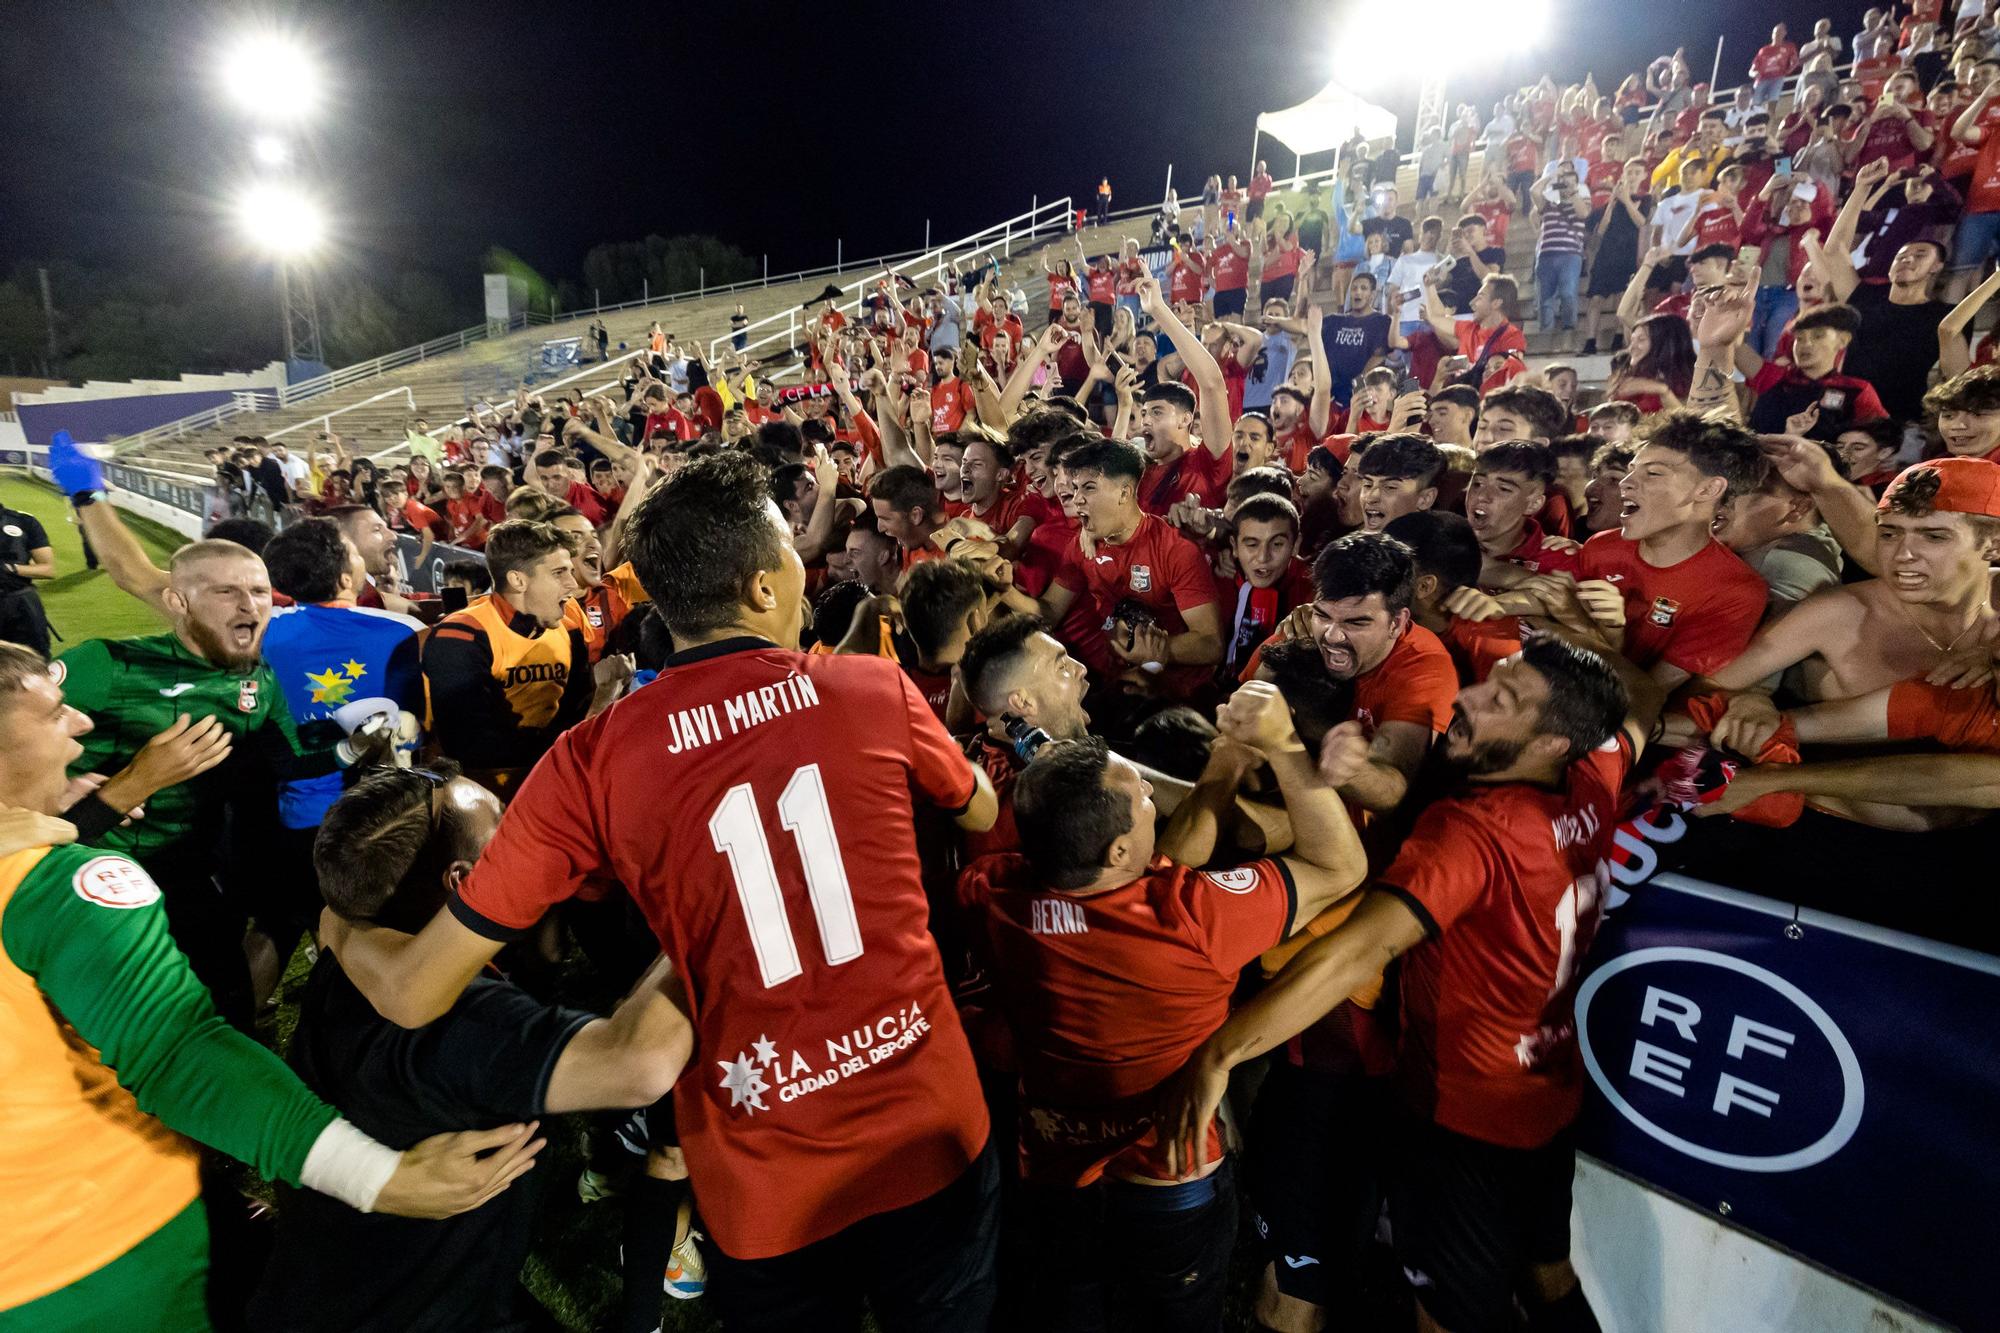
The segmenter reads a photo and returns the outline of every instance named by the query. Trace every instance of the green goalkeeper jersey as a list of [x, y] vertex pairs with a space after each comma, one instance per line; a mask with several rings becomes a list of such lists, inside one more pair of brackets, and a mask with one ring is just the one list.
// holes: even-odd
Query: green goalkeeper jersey
[[46, 1295], [109, 1264], [176, 1216], [199, 1192], [194, 1152], [180, 1133], [224, 1151], [273, 1177], [296, 1185], [314, 1144], [336, 1115], [269, 1052], [225, 1025], [167, 932], [159, 889], [139, 866], [122, 857], [73, 846], [34, 849], [0, 857], [0, 1169], [0, 1327], [11, 1326], [6, 1311]]
[[213, 715], [233, 736], [233, 752], [223, 764], [190, 781], [158, 792], [147, 802], [145, 816], [114, 829], [96, 841], [99, 846], [127, 854], [158, 872], [157, 858], [171, 850], [202, 858], [212, 850], [224, 807], [230, 796], [262, 781], [261, 799], [272, 800], [276, 777], [308, 776], [307, 770], [329, 771], [329, 756], [303, 762], [289, 709], [271, 668], [261, 661], [246, 669], [218, 667], [187, 648], [174, 633], [168, 632], [134, 639], [86, 641], [60, 657], [53, 668], [67, 701], [92, 719], [94, 729], [79, 739], [85, 749], [71, 772], [113, 775], [128, 764], [148, 740], [186, 713], [194, 722]]

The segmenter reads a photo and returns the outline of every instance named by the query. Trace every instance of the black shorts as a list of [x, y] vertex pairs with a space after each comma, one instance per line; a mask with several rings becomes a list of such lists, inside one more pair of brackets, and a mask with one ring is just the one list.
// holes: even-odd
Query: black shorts
[[1515, 1295], [1532, 1265], [1557, 1263], [1569, 1258], [1571, 1198], [1575, 1158], [1567, 1130], [1539, 1149], [1509, 1148], [1469, 1138], [1407, 1113], [1400, 1114], [1389, 1209], [1398, 1257], [1423, 1307], [1438, 1324], [1457, 1333], [1495, 1333], [1516, 1328]]
[[1089, 305], [1093, 313], [1095, 327], [1100, 337], [1108, 337], [1113, 332], [1116, 303], [1093, 302]]
[[1518, 195], [1528, 189], [1534, 182], [1537, 175], [1533, 172], [1508, 172], [1505, 181], [1507, 187]]
[[1297, 1066], [1278, 1054], [1258, 1094], [1246, 1133], [1245, 1184], [1258, 1234], [1282, 1294], [1319, 1306], [1329, 1307], [1361, 1281], [1361, 1260], [1377, 1226], [1383, 1186], [1379, 1145], [1385, 1124], [1382, 1081]]
[[[883, 1333], [950, 1333], [988, 1327], [996, 1298], [1000, 1186], [998, 1158], [991, 1139], [960, 1178], [923, 1201], [857, 1221], [831, 1236], [786, 1254], [751, 1260], [732, 1259], [717, 1245], [708, 1248], [708, 1296], [723, 1327], [733, 1330], [859, 1330], [864, 1299]], [[697, 1203], [702, 1187], [694, 1180]]]
[[1246, 287], [1226, 290], [1217, 290], [1214, 295], [1213, 304], [1213, 313], [1218, 318], [1240, 316], [1245, 308]]
[[32, 649], [44, 657], [49, 656], [51, 644], [49, 625], [37, 591], [31, 587], [0, 594], [0, 641], [10, 642]]
[[1151, 1333], [1209, 1333], [1222, 1323], [1238, 1214], [1231, 1159], [1208, 1177], [1176, 1186], [1143, 1185], [1105, 1179], [1083, 1189], [1028, 1186], [1022, 1191], [1023, 1213], [1032, 1254], [1020, 1279], [1028, 1289], [1022, 1325], [1043, 1333], [1099, 1333], [1105, 1329], [1142, 1328]]
[[1244, 216], [1245, 223], [1256, 220], [1263, 215], [1265, 201], [1263, 197], [1248, 200]]
[[1260, 283], [1260, 302], [1275, 299], [1290, 300], [1294, 293], [1297, 274], [1287, 274]]

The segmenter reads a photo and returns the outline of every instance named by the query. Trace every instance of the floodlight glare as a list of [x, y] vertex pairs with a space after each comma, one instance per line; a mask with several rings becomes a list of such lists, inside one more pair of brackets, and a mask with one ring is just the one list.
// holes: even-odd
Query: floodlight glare
[[281, 138], [273, 134], [259, 134], [252, 142], [252, 152], [255, 159], [260, 165], [268, 167], [283, 167], [289, 163], [291, 156], [290, 146]]
[[293, 187], [272, 183], [260, 183], [245, 190], [238, 199], [236, 209], [238, 223], [245, 237], [258, 248], [279, 258], [302, 258], [321, 248], [326, 238], [326, 218], [317, 202]]
[[267, 121], [292, 121], [304, 118], [317, 108], [322, 94], [322, 74], [311, 52], [297, 40], [274, 32], [255, 32], [240, 37], [223, 53], [219, 73], [225, 93], [252, 117]]
[[1552, 0], [1513, 0], [1502, 22], [1494, 23], [1492, 7], [1484, 0], [1434, 0], [1425, 10], [1426, 39], [1401, 59], [1383, 59], [1377, 12], [1359, 6], [1334, 43], [1334, 73], [1351, 87], [1381, 89], [1398, 84], [1406, 86], [1472, 71], [1482, 65], [1492, 66], [1542, 45], [1552, 23]]

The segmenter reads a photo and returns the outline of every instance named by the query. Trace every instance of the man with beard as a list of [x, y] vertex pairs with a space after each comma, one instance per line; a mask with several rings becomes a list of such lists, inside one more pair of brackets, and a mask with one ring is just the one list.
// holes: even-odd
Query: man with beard
[[1408, 546], [1379, 532], [1354, 533], [1329, 546], [1314, 562], [1314, 597], [1308, 627], [1327, 671], [1335, 680], [1354, 683], [1352, 713], [1329, 734], [1321, 750], [1322, 765], [1339, 774], [1334, 783], [1354, 806], [1380, 815], [1401, 807], [1434, 736], [1446, 728], [1458, 676], [1448, 651], [1434, 634], [1413, 622], [1414, 566]]
[[[1582, 1077], [1574, 1046], [1573, 991], [1603, 906], [1604, 872], [1623, 782], [1658, 713], [1660, 690], [1618, 658], [1555, 639], [1541, 639], [1458, 694], [1440, 752], [1456, 781], [1423, 811], [1395, 859], [1344, 921], [1299, 951], [1264, 990], [1227, 1020], [1163, 1087], [1155, 1122], [1180, 1172], [1191, 1171], [1234, 1067], [1287, 1041], [1378, 977], [1387, 961], [1400, 956], [1401, 1027], [1394, 1080], [1397, 1103], [1390, 1197], [1397, 1249], [1429, 1327], [1464, 1329], [1511, 1326], [1517, 1291], [1527, 1297], [1533, 1327], [1596, 1327], [1568, 1256], [1573, 1151], [1566, 1133], [1581, 1103]], [[1330, 782], [1358, 774], [1366, 752], [1328, 740], [1320, 772]]]
[[368, 580], [356, 597], [356, 606], [382, 608], [404, 614], [413, 613], [414, 603], [394, 590], [400, 578], [397, 562], [397, 542], [394, 533], [379, 513], [366, 505], [349, 505], [328, 510], [324, 515], [339, 524], [342, 534], [359, 552]]
[[1033, 616], [1015, 615], [995, 621], [970, 637], [957, 668], [965, 695], [986, 720], [984, 728], [966, 742], [967, 756], [988, 775], [998, 803], [998, 814], [990, 830], [965, 833], [967, 858], [1020, 849], [1020, 838], [1013, 816], [1013, 784], [1029, 758], [1012, 733], [1018, 731], [1032, 748], [1038, 730], [1042, 740], [1074, 740], [1086, 735], [1090, 717], [1082, 702], [1087, 683], [1087, 668]]
[[286, 695], [259, 654], [272, 605], [270, 584], [262, 559], [234, 542], [207, 540], [184, 545], [173, 557], [162, 602], [172, 627], [163, 633], [122, 640], [89, 640], [60, 657], [53, 669], [71, 705], [90, 716], [95, 728], [81, 739], [82, 755], [71, 765], [73, 774], [116, 773], [157, 733], [183, 720], [217, 719], [233, 738], [231, 760], [190, 781], [159, 792], [147, 802], [145, 818], [115, 827], [94, 844], [137, 861], [162, 886], [170, 930], [226, 1018], [247, 1026], [251, 1009], [248, 971], [242, 947], [246, 908], [217, 892], [213, 876], [228, 814], [234, 860], [255, 864], [250, 846], [276, 826], [274, 801], [279, 781], [333, 771], [331, 752], [302, 760]]

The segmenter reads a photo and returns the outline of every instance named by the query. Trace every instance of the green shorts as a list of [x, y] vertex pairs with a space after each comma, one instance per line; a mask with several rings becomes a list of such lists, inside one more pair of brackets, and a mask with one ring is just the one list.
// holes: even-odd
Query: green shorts
[[206, 1333], [211, 1328], [205, 1298], [209, 1253], [209, 1236], [202, 1204], [198, 1199], [132, 1249], [103, 1267], [48, 1295], [0, 1314], [0, 1331], [7, 1333], [81, 1333], [85, 1330], [117, 1329], [120, 1333]]

